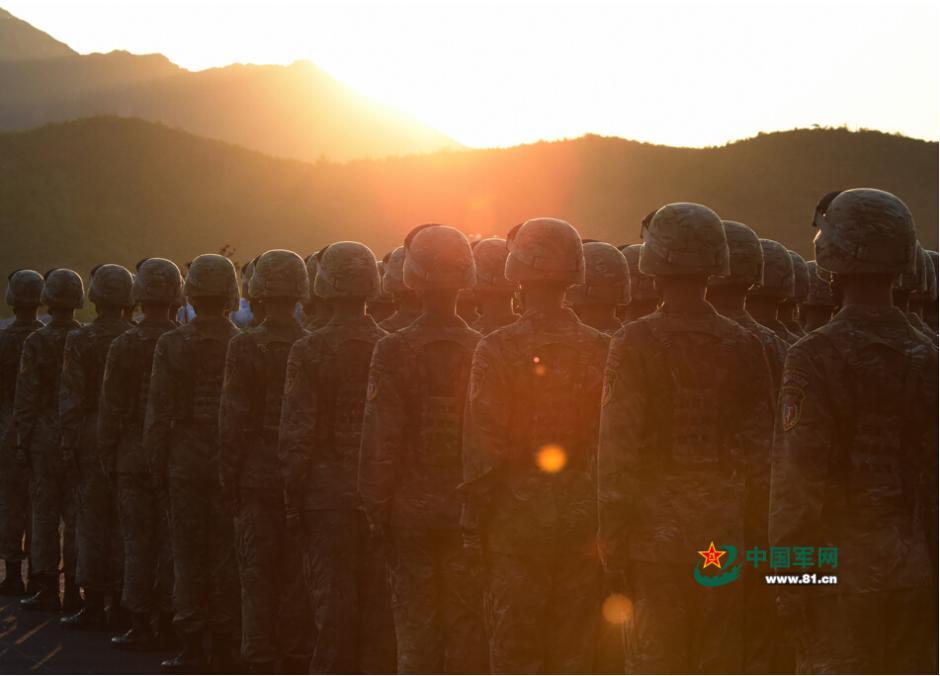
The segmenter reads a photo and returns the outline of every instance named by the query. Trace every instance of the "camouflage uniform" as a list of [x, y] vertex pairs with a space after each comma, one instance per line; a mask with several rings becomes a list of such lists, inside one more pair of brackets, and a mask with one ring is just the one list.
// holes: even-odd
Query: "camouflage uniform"
[[395, 296], [396, 310], [394, 314], [378, 324], [384, 331], [393, 332], [410, 325], [420, 314], [420, 307], [414, 292], [405, 285], [402, 279], [405, 256], [405, 247], [398, 247], [389, 254], [384, 261], [384, 272], [382, 282], [382, 290]]
[[807, 261], [807, 266], [810, 284], [808, 293], [801, 306], [800, 312], [807, 332], [814, 330], [829, 321], [833, 311], [837, 308], [838, 304], [832, 289], [830, 275], [818, 268], [816, 261]]
[[[172, 612], [173, 565], [169, 539], [168, 507], [165, 492], [154, 490], [148, 459], [143, 444], [143, 432], [154, 352], [158, 338], [176, 327], [175, 322], [143, 319], [138, 325], [114, 339], [108, 351], [98, 418], [98, 450], [102, 468], [116, 477], [118, 514], [124, 550], [123, 605], [134, 614], [149, 614], [156, 610], [164, 614]], [[179, 289], [181, 279], [176, 265], [161, 259], [150, 259], [141, 266], [137, 279], [150, 283], [152, 269], [167, 278], [163, 286]], [[151, 300], [154, 291], [134, 283], [135, 300]]]
[[627, 261], [630, 274], [630, 303], [623, 308], [625, 321], [631, 321], [654, 310], [659, 301], [659, 293], [656, 288], [653, 278], [640, 272], [638, 268], [640, 244], [618, 246]]
[[937, 334], [940, 329], [938, 326], [938, 289], [940, 289], [940, 279], [938, 279], [938, 273], [940, 273], [940, 255], [937, 251], [927, 250], [934, 276], [931, 295], [925, 299], [924, 319], [926, 324]]
[[917, 256], [917, 269], [909, 289], [907, 289], [909, 298], [908, 304], [907, 319], [914, 328], [932, 340], [936, 346], [938, 342], [938, 335], [922, 320], [924, 301], [931, 295], [931, 285], [934, 280], [934, 275], [931, 262], [923, 248], [918, 243]]
[[323, 327], [330, 321], [331, 310], [327, 303], [314, 292], [313, 286], [319, 265], [318, 257], [320, 252], [316, 252], [305, 259], [305, 263], [308, 276], [308, 293], [303, 306], [304, 311], [301, 324], [304, 329], [311, 332]]
[[[424, 314], [408, 326], [379, 340], [372, 359], [364, 417], [358, 486], [369, 521], [387, 535], [399, 673], [487, 673], [480, 572], [463, 548], [459, 521], [461, 505], [456, 489], [461, 479], [461, 445], [463, 414], [471, 357], [480, 336], [456, 315], [445, 319]], [[426, 248], [443, 248], [440, 264], [460, 260], [447, 268], [427, 271], [430, 281], [453, 291], [473, 285], [473, 262], [469, 245], [462, 233], [443, 226], [430, 226], [409, 235], [404, 279], [408, 283], [411, 258], [435, 260]], [[465, 276], [464, 280], [447, 279], [448, 275]]]
[[[630, 272], [627, 262], [623, 255], [615, 246], [602, 242], [588, 242], [583, 245], [585, 264], [585, 282], [568, 287], [566, 294], [566, 302], [571, 305], [583, 323], [610, 336], [621, 327], [622, 323], [616, 316], [616, 307], [622, 305], [629, 305], [631, 299]], [[610, 313], [602, 312], [595, 319], [590, 311], [592, 309], [609, 309]], [[587, 320], [589, 314], [593, 317]]]
[[[30, 334], [24, 341], [16, 387], [13, 423], [17, 439], [17, 446], [28, 458], [30, 469], [30, 498], [32, 513], [32, 528], [30, 548], [31, 575], [48, 595], [58, 595], [59, 561], [63, 561], [67, 590], [74, 584], [76, 565], [75, 519], [77, 506], [76, 477], [71, 469], [64, 466], [60, 443], [58, 396], [66, 338], [69, 333], [82, 325], [76, 321], [53, 318], [47, 325]], [[70, 270], [58, 269], [48, 274], [43, 291], [43, 304], [60, 307], [81, 308], [83, 292], [80, 276]], [[60, 547], [60, 520], [65, 525]]]
[[[633, 598], [634, 615], [627, 628], [628, 673], [740, 672], [742, 589], [735, 584], [718, 591], [697, 586], [689, 574], [698, 550], [707, 548], [702, 538], [719, 543], [751, 542], [760, 535], [747, 517], [747, 507], [756, 503], [764, 485], [772, 434], [771, 381], [759, 340], [734, 322], [717, 314], [707, 303], [697, 312], [672, 310], [667, 302], [659, 311], [626, 325], [613, 339], [606, 367], [598, 462], [599, 532], [606, 568], [624, 576]], [[727, 248], [720, 219], [701, 205], [675, 204], [660, 208], [645, 231], [640, 270], [655, 276], [689, 273], [727, 275]]]
[[[112, 476], [107, 476], [99, 459], [97, 444], [97, 420], [100, 395], [108, 349], [112, 340], [134, 326], [119, 315], [98, 317], [92, 322], [69, 334], [65, 344], [59, 400], [59, 413], [62, 449], [65, 460], [78, 473], [78, 583], [86, 589], [86, 602], [91, 594], [119, 593], [122, 581], [123, 549], [117, 519], [116, 500]], [[121, 266], [107, 265], [99, 267], [93, 277], [89, 291], [89, 301], [122, 307], [130, 302], [132, 280], [129, 272]], [[115, 288], [103, 289], [105, 283]]]
[[[760, 239], [764, 261], [763, 277], [762, 281], [751, 288], [748, 293], [748, 299], [759, 298], [769, 302], [776, 300], [778, 305], [788, 298], [792, 298], [795, 293], [795, 278], [793, 270], [793, 261], [785, 247], [776, 241], [765, 239]], [[798, 338], [776, 317], [764, 319], [752, 312], [759, 323], [772, 330], [784, 341], [789, 345], [793, 344]]]
[[[29, 531], [29, 472], [16, 456], [15, 432], [13, 422], [16, 384], [23, 344], [29, 334], [44, 326], [37, 320], [15, 320], [0, 331], [0, 557], [6, 561], [6, 579], [3, 586], [21, 593], [21, 562], [29, 550], [24, 550], [24, 542], [28, 547]], [[22, 270], [12, 274], [7, 291], [7, 304], [15, 308], [20, 306], [35, 307], [39, 305], [43, 281], [41, 275], [33, 271]]]
[[[279, 454], [291, 503], [301, 510], [306, 540], [306, 580], [316, 623], [316, 643], [310, 668], [310, 673], [389, 673], [395, 671], [395, 646], [385, 561], [381, 543], [372, 538], [357, 493], [357, 473], [370, 361], [375, 343], [386, 334], [369, 315], [353, 318], [335, 316], [324, 328], [298, 341], [291, 350], [281, 423]], [[367, 298], [380, 286], [372, 252], [362, 244], [346, 242], [332, 245], [325, 255], [315, 284], [325, 297]]]
[[[779, 608], [797, 635], [801, 673], [936, 673], [937, 430], [937, 350], [911, 327], [897, 308], [868, 305], [847, 305], [828, 323], [791, 348], [786, 361], [773, 461], [770, 524], [771, 545], [838, 547], [838, 586], [792, 587], [780, 590]], [[825, 196], [817, 210], [817, 265], [838, 275], [893, 274], [914, 264], [914, 224], [907, 207], [892, 194], [863, 188]]]
[[[300, 543], [288, 537], [284, 490], [277, 457], [277, 443], [288, 354], [294, 342], [307, 334], [292, 317], [287, 322], [268, 317], [262, 324], [233, 337], [228, 347], [219, 418], [221, 440], [219, 466], [226, 501], [234, 505], [236, 544], [241, 591], [242, 617], [242, 657], [250, 664], [270, 666], [283, 655], [291, 664], [309, 661], [303, 626], [305, 612]], [[307, 295], [307, 274], [302, 259], [292, 252], [277, 250], [264, 253], [258, 260], [251, 282], [251, 297], [263, 300], [270, 297], [303, 298]]]
[[[572, 310], [560, 307], [552, 311], [528, 310], [517, 322], [485, 336], [474, 353], [464, 440], [464, 492], [468, 500], [463, 516], [464, 527], [479, 536], [490, 589], [490, 652], [494, 673], [590, 673], [593, 667], [599, 618], [601, 573], [596, 548], [595, 458], [602, 373], [609, 338], [580, 322]], [[507, 277], [520, 282], [544, 281], [563, 286], [584, 281], [580, 236], [568, 223], [552, 219], [533, 219], [510, 233]]]
[[[518, 289], [518, 284], [508, 281], [505, 277], [505, 262], [508, 252], [505, 240], [497, 237], [482, 239], [474, 246], [473, 251], [477, 274], [477, 279], [474, 289], [477, 299], [481, 306], [481, 315], [469, 326], [482, 335], [486, 335], [494, 330], [515, 322], [519, 317], [512, 309], [512, 294]], [[495, 312], [489, 311], [487, 300], [490, 296], [504, 300], [498, 305], [501, 309]]]
[[[162, 335], [156, 343], [145, 419], [144, 446], [155, 482], [168, 488], [170, 516], [170, 534], [174, 564], [174, 624], [183, 637], [200, 634], [208, 626], [216, 636], [231, 640], [238, 635], [239, 599], [231, 507], [223, 502], [218, 470], [219, 440], [219, 402], [223, 381], [226, 351], [230, 339], [239, 332], [225, 317], [201, 317], [197, 315], [192, 321]], [[185, 292], [188, 297], [197, 296], [205, 261], [210, 265], [230, 268], [232, 289], [236, 292], [234, 269], [226, 259], [215, 255], [202, 255], [195, 259], [188, 272]], [[210, 294], [217, 297], [227, 297], [227, 292]]]

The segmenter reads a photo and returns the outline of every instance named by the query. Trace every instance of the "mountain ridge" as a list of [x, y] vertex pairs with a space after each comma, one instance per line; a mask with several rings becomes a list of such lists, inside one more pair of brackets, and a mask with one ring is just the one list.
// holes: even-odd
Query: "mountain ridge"
[[332, 241], [351, 239], [365, 242], [379, 256], [400, 243], [408, 230], [425, 221], [449, 223], [472, 235], [501, 235], [523, 219], [547, 214], [571, 221], [585, 236], [621, 244], [639, 241], [639, 223], [645, 214], [667, 202], [685, 200], [706, 203], [724, 217], [750, 224], [761, 236], [775, 239], [812, 258], [812, 210], [819, 197], [830, 190], [866, 186], [883, 188], [902, 196], [914, 213], [924, 246], [937, 248], [938, 144], [879, 133], [829, 129], [777, 132], [711, 149], [674, 148], [599, 136], [487, 150], [455, 150], [401, 157], [312, 163], [283, 159], [141, 120], [97, 116], [26, 131], [0, 133], [0, 228], [7, 244], [0, 252], [0, 272], [26, 266], [42, 271], [58, 265], [85, 272], [100, 262], [116, 262], [130, 266], [144, 256], [167, 256], [181, 263], [228, 243], [236, 249], [236, 260], [246, 260], [269, 248], [289, 248], [305, 255]]

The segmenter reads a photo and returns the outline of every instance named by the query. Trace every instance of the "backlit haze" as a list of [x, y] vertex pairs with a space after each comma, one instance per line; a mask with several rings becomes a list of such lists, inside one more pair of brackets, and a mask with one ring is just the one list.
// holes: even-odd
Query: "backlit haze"
[[0, 5], [82, 53], [124, 49], [134, 53], [160, 52], [185, 68], [197, 70], [238, 62], [287, 64], [305, 58], [364, 94], [390, 104], [470, 146], [501, 146], [594, 133], [672, 145], [713, 146], [766, 131], [821, 125], [873, 128], [931, 140], [940, 137], [937, 3], [750, 2], [746, 3], [561, 3], [491, 2], [377, 3], [154, 1], [87, 2], [31, 0], [3, 0]]

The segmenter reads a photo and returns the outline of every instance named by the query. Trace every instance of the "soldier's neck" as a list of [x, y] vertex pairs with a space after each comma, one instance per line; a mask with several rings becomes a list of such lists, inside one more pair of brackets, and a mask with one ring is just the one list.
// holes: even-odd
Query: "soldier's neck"
[[422, 304], [416, 294], [412, 293], [400, 293], [395, 296], [397, 311], [400, 313], [411, 313], [416, 314], [422, 312]]
[[38, 307], [14, 307], [14, 313], [15, 317], [18, 322], [33, 322], [37, 321], [37, 317]]
[[144, 321], [151, 322], [165, 322], [169, 320], [169, 305], [151, 304], [142, 304], [141, 309], [144, 317]]
[[534, 311], [544, 313], [552, 313], [562, 309], [565, 295], [566, 286], [555, 284], [536, 284], [523, 286], [524, 305], [526, 312]]
[[[892, 304], [904, 312], [907, 312], [909, 308], [910, 296], [910, 292], [903, 290], [894, 289], [892, 293]], [[848, 304], [848, 300], [844, 299], [842, 304]]]
[[778, 313], [779, 299], [774, 297], [758, 296], [748, 296], [746, 302], [746, 309], [757, 321], [763, 323], [775, 321], [778, 317]]
[[512, 301], [512, 295], [485, 294], [478, 297], [480, 314], [484, 317], [489, 317], [491, 316], [500, 317], [513, 314]]
[[780, 320], [784, 322], [796, 321], [795, 311], [796, 309], [796, 304], [789, 302], [785, 302], [778, 305], [777, 315]]
[[74, 309], [58, 308], [49, 308], [49, 313], [52, 319], [52, 323], [58, 324], [65, 323], [69, 323], [74, 321]]
[[421, 295], [421, 311], [423, 317], [434, 320], [443, 319], [450, 319], [456, 317], [456, 308], [457, 290], [443, 289], [425, 290]]
[[332, 310], [332, 318], [337, 321], [353, 321], [365, 317], [365, 298], [335, 298], [330, 301], [330, 306]]
[[[842, 299], [842, 306], [859, 305], [879, 307], [890, 307], [896, 305], [892, 292], [893, 277], [884, 275], [851, 275], [841, 277]], [[908, 298], [904, 298], [905, 307], [899, 308], [905, 311]]]
[[123, 308], [119, 306], [110, 306], [96, 305], [97, 318], [105, 320], [121, 319], [123, 315]]
[[826, 306], [811, 306], [803, 305], [801, 308], [801, 314], [804, 319], [804, 327], [807, 332], [812, 331], [827, 323], [832, 316], [833, 308]]
[[727, 316], [738, 315], [746, 312], [746, 288], [723, 287], [719, 286], [717, 287], [709, 287], [707, 291], [707, 300], [715, 309], [720, 314]]
[[654, 300], [633, 300], [630, 304], [626, 306], [624, 313], [624, 321], [632, 321], [648, 315], [652, 313], [657, 309], [658, 301]]
[[918, 316], [923, 319], [924, 313], [924, 305], [922, 299], [916, 299], [916, 301], [913, 296], [909, 299], [908, 308], [908, 312], [912, 313]]
[[669, 277], [659, 278], [657, 282], [662, 294], [663, 308], [673, 312], [700, 312], [708, 307], [705, 297], [706, 293], [706, 277], [700, 276]]

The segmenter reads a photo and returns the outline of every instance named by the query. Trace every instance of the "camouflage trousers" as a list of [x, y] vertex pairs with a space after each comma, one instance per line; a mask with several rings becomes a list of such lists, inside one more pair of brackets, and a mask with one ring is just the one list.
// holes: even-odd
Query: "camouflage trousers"
[[236, 549], [241, 591], [241, 655], [248, 663], [268, 663], [283, 658], [292, 662], [308, 662], [312, 650], [311, 621], [303, 579], [302, 536], [294, 529], [288, 530], [286, 517], [283, 490], [240, 488], [235, 520]]
[[172, 612], [173, 563], [169, 539], [167, 496], [154, 490], [150, 474], [118, 474], [117, 484], [118, 512], [124, 552], [123, 587], [122, 604], [132, 613]]
[[311, 673], [378, 674], [396, 672], [395, 637], [383, 543], [377, 542], [371, 536], [364, 514], [357, 510], [308, 510], [304, 515], [304, 528], [306, 535], [305, 576], [316, 623], [317, 636], [311, 666]]
[[817, 674], [937, 673], [937, 647], [938, 625], [936, 589], [923, 588], [847, 594], [819, 596], [808, 600], [803, 621], [793, 630], [797, 647], [797, 673]]
[[627, 673], [742, 673], [742, 584], [736, 583], [721, 587], [707, 588], [696, 583], [692, 575], [692, 564], [665, 562], [631, 561], [628, 574], [634, 607], [633, 619], [626, 625], [627, 651]]
[[745, 622], [743, 626], [743, 671], [748, 674], [783, 673], [793, 673], [795, 666], [792, 646], [777, 622], [776, 599], [777, 587], [765, 584], [762, 571], [747, 567], [743, 572], [743, 598]]
[[228, 508], [224, 505], [217, 480], [173, 477], [169, 481], [170, 537], [174, 567], [173, 603], [175, 612], [174, 623], [179, 633], [190, 634], [207, 629], [221, 638], [233, 639], [239, 635], [239, 591], [237, 566], [235, 558], [233, 520]]
[[29, 471], [17, 461], [9, 444], [3, 444], [0, 448], [0, 558], [9, 561], [20, 561], [27, 555], [23, 544], [28, 542], [30, 528]]
[[78, 485], [77, 538], [78, 550], [77, 581], [84, 588], [101, 592], [116, 594], [120, 592], [123, 578], [123, 547], [118, 521], [116, 492], [96, 462], [89, 462], [82, 465]]
[[393, 528], [390, 536], [389, 565], [397, 648], [398, 673], [489, 673], [484, 627], [481, 576], [481, 570], [475, 566], [463, 548], [461, 533], [455, 529], [423, 529]]
[[[61, 559], [66, 577], [75, 577], [77, 553], [76, 536], [77, 488], [74, 473], [64, 467], [56, 431], [48, 424], [41, 422], [35, 428], [30, 450], [30, 500], [32, 511], [32, 533], [30, 547], [30, 559], [31, 573], [34, 577], [45, 576], [58, 577]], [[60, 524], [63, 532], [60, 537]]]
[[492, 606], [490, 655], [493, 673], [591, 673], [594, 666], [600, 615], [601, 568], [596, 555], [575, 550], [560, 550], [537, 549], [513, 551], [489, 551], [486, 555], [491, 602]]

